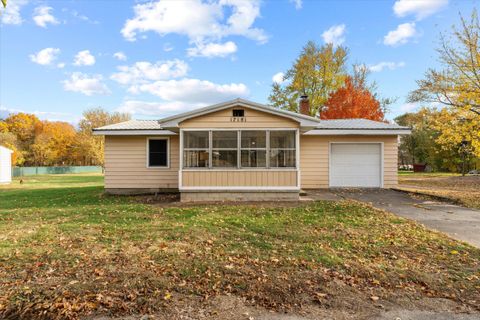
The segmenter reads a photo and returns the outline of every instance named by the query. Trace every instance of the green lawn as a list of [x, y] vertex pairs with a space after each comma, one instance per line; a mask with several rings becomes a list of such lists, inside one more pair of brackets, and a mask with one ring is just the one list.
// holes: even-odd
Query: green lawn
[[407, 298], [414, 302], [421, 297], [443, 297], [473, 309], [480, 310], [480, 250], [450, 239], [441, 234], [429, 231], [414, 223], [356, 202], [318, 202], [293, 206], [229, 205], [206, 205], [169, 207], [147, 204], [143, 198], [105, 196], [102, 192], [103, 177], [96, 175], [34, 176], [0, 189], [0, 318], [14, 319], [57, 318], [74, 318], [90, 314], [139, 314], [170, 310], [190, 305], [193, 297], [203, 300], [219, 295], [232, 295], [242, 297], [250, 304], [277, 310], [299, 310], [310, 303], [325, 308], [343, 307], [352, 309], [354, 304], [362, 305], [375, 304], [377, 300], [394, 302]]

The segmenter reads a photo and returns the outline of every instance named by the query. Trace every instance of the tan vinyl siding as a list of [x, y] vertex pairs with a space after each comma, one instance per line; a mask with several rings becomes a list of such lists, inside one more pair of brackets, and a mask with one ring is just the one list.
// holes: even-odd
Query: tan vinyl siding
[[169, 156], [170, 168], [147, 168], [147, 136], [105, 136], [105, 188], [109, 189], [124, 188], [178, 188], [179, 150], [179, 140], [178, 136], [170, 136], [169, 149]]
[[396, 186], [398, 182], [397, 171], [397, 153], [398, 141], [397, 136], [300, 136], [300, 159], [301, 181], [301, 187], [306, 189], [313, 188], [329, 188], [329, 142], [384, 142], [384, 187], [387, 188]]
[[293, 187], [297, 185], [297, 170], [255, 170], [249, 171], [241, 170], [235, 171], [199, 170], [197, 171], [183, 171], [182, 176], [182, 186], [185, 187], [286, 187], [284, 186]]
[[[238, 129], [247, 128], [260, 128], [264, 129], [271, 128], [299, 128], [299, 123], [288, 118], [282, 117], [265, 112], [263, 112], [243, 107], [239, 107], [237, 108], [230, 108], [186, 120], [180, 124], [180, 128], [234, 128]], [[232, 122], [232, 109], [241, 109], [245, 110], [245, 122]]]

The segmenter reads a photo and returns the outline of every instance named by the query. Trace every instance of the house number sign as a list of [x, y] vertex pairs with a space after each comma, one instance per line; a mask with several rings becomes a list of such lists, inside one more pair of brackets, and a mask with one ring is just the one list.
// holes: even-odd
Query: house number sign
[[246, 122], [246, 118], [244, 117], [231, 117], [230, 120], [232, 122]]

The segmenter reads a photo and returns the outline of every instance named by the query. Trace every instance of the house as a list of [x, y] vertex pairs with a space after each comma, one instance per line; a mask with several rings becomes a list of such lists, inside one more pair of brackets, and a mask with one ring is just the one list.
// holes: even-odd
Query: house
[[[298, 200], [300, 189], [338, 187], [366, 187], [387, 188], [397, 186], [397, 147], [399, 135], [410, 134], [409, 128], [387, 123], [360, 119], [332, 120], [321, 120], [306, 115], [281, 110], [242, 99], [236, 99], [158, 120], [133, 120], [94, 129], [94, 135], [105, 135], [105, 188], [108, 193], [121, 194], [180, 191], [182, 201], [225, 200]], [[308, 98], [302, 97], [300, 110], [308, 110]]]
[[0, 145], [0, 184], [7, 184], [11, 182], [12, 176], [12, 164], [11, 160], [13, 151], [7, 148]]

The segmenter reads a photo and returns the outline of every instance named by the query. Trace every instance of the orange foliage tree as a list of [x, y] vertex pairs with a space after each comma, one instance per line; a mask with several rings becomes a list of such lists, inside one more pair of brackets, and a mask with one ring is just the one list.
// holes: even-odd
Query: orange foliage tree
[[350, 76], [346, 76], [344, 85], [331, 94], [325, 105], [325, 106], [321, 113], [321, 119], [336, 119], [361, 118], [379, 121], [384, 121], [384, 114], [382, 110], [380, 101], [377, 100], [375, 96], [366, 86], [364, 81], [358, 81]]
[[92, 135], [92, 128], [129, 120], [131, 115], [117, 112], [110, 113], [100, 108], [84, 111], [84, 118], [80, 121], [78, 130], [72, 125], [65, 122], [40, 120], [34, 114], [21, 113], [11, 114], [5, 120], [0, 119], [0, 144], [14, 150], [13, 159], [13, 165], [36, 166], [88, 165], [103, 165], [104, 137]]

